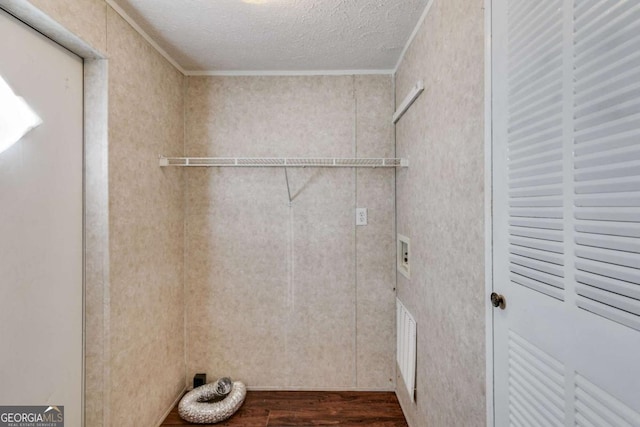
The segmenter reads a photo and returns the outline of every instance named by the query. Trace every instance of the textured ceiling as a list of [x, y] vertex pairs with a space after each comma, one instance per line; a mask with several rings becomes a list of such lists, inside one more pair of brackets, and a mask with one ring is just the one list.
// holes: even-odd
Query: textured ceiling
[[404, 47], [429, 0], [111, 0], [119, 6], [173, 58], [187, 71], [253, 71], [376, 70], [388, 70], [394, 68]]

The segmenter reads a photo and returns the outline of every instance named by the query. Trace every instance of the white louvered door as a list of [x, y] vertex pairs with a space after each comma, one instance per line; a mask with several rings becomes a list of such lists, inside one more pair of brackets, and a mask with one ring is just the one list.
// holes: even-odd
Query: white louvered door
[[492, 0], [493, 258], [494, 291], [505, 296], [506, 309], [494, 308], [494, 394], [496, 426], [640, 426], [640, 0]]

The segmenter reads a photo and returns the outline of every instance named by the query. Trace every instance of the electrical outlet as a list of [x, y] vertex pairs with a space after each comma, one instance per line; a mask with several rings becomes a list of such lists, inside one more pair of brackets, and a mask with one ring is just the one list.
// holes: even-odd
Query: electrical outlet
[[356, 208], [356, 225], [359, 226], [363, 226], [367, 225], [368, 221], [367, 208]]

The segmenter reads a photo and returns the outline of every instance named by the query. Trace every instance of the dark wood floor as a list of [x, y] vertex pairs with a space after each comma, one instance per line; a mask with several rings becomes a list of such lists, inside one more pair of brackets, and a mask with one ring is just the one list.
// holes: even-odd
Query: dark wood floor
[[[295, 392], [273, 391], [249, 391], [243, 405], [235, 415], [225, 422], [216, 424], [216, 426], [255, 427], [320, 426], [362, 426], [385, 427], [408, 427], [394, 392]], [[176, 406], [163, 423], [161, 427], [193, 425], [180, 419]]]

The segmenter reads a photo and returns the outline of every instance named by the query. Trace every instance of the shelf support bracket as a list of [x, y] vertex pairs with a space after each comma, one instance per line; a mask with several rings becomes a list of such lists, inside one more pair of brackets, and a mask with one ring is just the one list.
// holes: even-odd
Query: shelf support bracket
[[287, 188], [289, 203], [289, 207], [293, 206], [292, 205], [292, 200], [290, 187], [288, 175], [288, 168], [285, 166], [284, 168], [286, 184]]
[[424, 82], [420, 79], [405, 98], [394, 114], [392, 120], [393, 124], [396, 124], [400, 119], [412, 105], [424, 90]]

